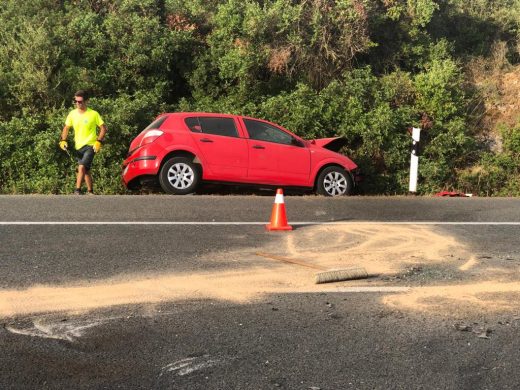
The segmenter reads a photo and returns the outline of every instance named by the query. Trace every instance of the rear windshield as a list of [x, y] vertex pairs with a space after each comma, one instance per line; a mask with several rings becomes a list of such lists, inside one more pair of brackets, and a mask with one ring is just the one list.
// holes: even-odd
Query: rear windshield
[[160, 127], [168, 117], [167, 115], [164, 115], [159, 118], [155, 120], [149, 125], [144, 129], [144, 131], [152, 129], [159, 129]]

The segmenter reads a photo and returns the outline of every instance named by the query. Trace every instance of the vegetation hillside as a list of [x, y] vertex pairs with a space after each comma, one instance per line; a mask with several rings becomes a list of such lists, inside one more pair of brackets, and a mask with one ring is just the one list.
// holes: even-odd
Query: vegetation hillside
[[0, 193], [71, 193], [75, 168], [56, 145], [75, 90], [87, 89], [94, 95], [89, 105], [103, 115], [109, 130], [106, 142], [94, 165], [97, 193], [125, 193], [120, 181], [121, 165], [131, 140], [160, 112], [193, 110], [243, 114], [275, 121], [306, 139], [342, 135], [350, 141], [345, 150], [364, 171], [366, 179], [360, 191], [367, 194], [402, 194], [407, 193], [410, 143], [407, 127], [425, 125], [421, 118], [428, 118], [419, 169], [419, 192], [426, 195], [445, 189], [491, 196], [520, 195], [520, 125], [519, 118], [520, 70], [520, 2], [516, 0], [64, 0], [0, 1]]

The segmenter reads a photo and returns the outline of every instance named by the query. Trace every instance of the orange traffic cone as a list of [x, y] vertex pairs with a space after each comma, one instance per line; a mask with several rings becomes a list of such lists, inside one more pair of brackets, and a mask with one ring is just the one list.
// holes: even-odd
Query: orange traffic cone
[[272, 211], [270, 224], [266, 225], [266, 229], [269, 231], [278, 230], [292, 230], [291, 226], [287, 224], [287, 221], [285, 207], [283, 194], [283, 190], [279, 188], [276, 193], [275, 199]]

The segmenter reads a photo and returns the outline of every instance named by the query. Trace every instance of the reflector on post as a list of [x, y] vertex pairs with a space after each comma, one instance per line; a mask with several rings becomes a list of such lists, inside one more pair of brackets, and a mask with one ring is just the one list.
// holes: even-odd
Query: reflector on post
[[409, 188], [409, 192], [415, 193], [417, 189], [418, 171], [418, 160], [420, 135], [421, 129], [413, 127], [412, 130], [412, 145], [410, 165], [410, 173]]

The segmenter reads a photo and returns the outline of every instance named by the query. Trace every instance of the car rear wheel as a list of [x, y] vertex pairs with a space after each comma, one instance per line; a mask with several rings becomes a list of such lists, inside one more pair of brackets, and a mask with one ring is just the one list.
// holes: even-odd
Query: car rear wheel
[[324, 169], [320, 174], [317, 181], [316, 192], [321, 195], [328, 196], [341, 196], [350, 194], [353, 185], [350, 176], [344, 169], [336, 166], [332, 166]]
[[164, 191], [171, 194], [184, 195], [194, 192], [198, 186], [201, 176], [199, 167], [186, 157], [173, 157], [166, 161], [166, 162], [161, 169], [159, 176], [159, 182]]

